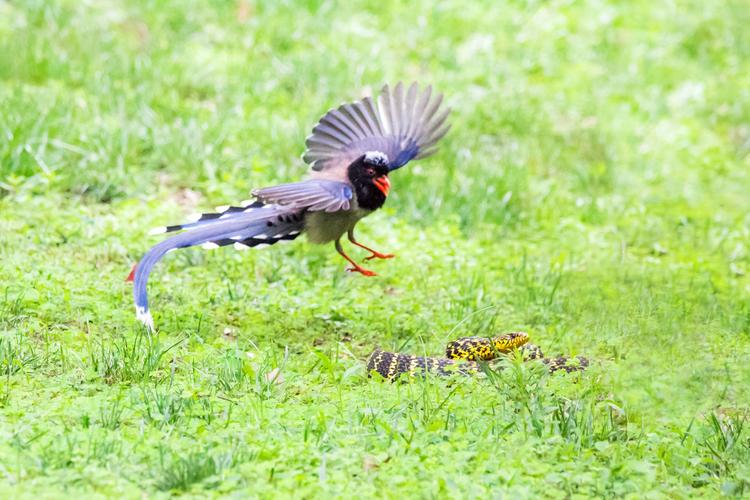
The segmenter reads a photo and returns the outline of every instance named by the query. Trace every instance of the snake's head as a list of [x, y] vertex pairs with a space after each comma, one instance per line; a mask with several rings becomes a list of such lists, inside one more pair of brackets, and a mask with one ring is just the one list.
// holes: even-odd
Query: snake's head
[[518, 348], [529, 341], [529, 335], [525, 332], [511, 332], [492, 338], [494, 347], [497, 352], [506, 353]]

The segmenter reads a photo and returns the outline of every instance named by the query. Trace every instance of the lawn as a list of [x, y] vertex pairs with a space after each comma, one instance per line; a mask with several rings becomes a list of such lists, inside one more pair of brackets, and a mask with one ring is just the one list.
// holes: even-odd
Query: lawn
[[[586, 0], [578, 2], [353, 1], [347, 2], [0, 0], [0, 496], [48, 498], [64, 495], [139, 498], [179, 494], [263, 497], [619, 497], [682, 498], [750, 494], [750, 32], [750, 10], [743, 0], [667, 2]], [[438, 154], [397, 171], [386, 207], [360, 223], [359, 239], [397, 258], [371, 263], [377, 278], [350, 275], [332, 245], [315, 246], [305, 241], [254, 251], [186, 249], [167, 256], [152, 273], [150, 296], [158, 333], [152, 336], [136, 321], [127, 273], [158, 237], [147, 235], [154, 226], [183, 222], [188, 214], [248, 198], [250, 189], [302, 178], [304, 138], [326, 109], [398, 80], [428, 82], [447, 96], [453, 125]], [[363, 363], [375, 346], [419, 354], [438, 354], [450, 338], [512, 330], [524, 330], [549, 354], [581, 354], [593, 360], [586, 373], [549, 375], [537, 364], [511, 360], [489, 376], [415, 379], [394, 384], [368, 378]]]

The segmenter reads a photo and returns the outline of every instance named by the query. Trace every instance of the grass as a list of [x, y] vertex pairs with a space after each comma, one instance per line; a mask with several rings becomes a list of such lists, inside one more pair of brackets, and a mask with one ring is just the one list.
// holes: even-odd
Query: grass
[[[165, 496], [178, 493], [270, 497], [436, 497], [739, 496], [750, 494], [750, 239], [750, 30], [750, 12], [743, 2], [469, 2], [226, 2], [0, 1], [0, 492], [5, 496]], [[436, 85], [454, 108], [451, 130], [438, 155], [397, 172], [386, 208], [361, 223], [361, 240], [399, 257], [373, 264], [379, 278], [349, 276], [332, 248], [303, 243], [253, 252], [187, 250], [172, 254], [155, 268], [150, 291], [159, 334], [151, 337], [136, 324], [126, 273], [154, 241], [146, 232], [201, 209], [247, 198], [249, 189], [302, 177], [303, 139], [324, 110], [383, 82], [416, 79]], [[435, 355], [450, 337], [513, 329], [526, 329], [547, 353], [583, 354], [595, 361], [584, 375], [549, 376], [538, 366], [515, 362], [485, 378], [382, 383], [366, 378], [362, 361], [375, 346]]]

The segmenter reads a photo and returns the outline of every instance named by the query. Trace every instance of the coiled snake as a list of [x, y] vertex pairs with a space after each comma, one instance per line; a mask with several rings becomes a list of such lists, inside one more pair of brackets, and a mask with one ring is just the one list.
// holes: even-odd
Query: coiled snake
[[464, 337], [447, 343], [445, 357], [424, 357], [385, 351], [377, 348], [370, 356], [367, 363], [367, 373], [376, 372], [385, 379], [394, 380], [403, 374], [415, 375], [428, 373], [446, 376], [458, 373], [467, 375], [482, 371], [479, 361], [491, 361], [516, 349], [522, 353], [524, 360], [539, 360], [546, 365], [550, 372], [561, 371], [570, 372], [584, 370], [589, 364], [588, 359], [581, 356], [571, 357], [563, 356], [547, 359], [537, 345], [527, 344], [530, 336], [524, 332], [512, 332], [491, 338], [479, 337]]

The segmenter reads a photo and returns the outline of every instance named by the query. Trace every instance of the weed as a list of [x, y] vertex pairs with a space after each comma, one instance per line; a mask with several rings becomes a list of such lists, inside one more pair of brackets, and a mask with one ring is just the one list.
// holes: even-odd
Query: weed
[[120, 336], [110, 341], [90, 340], [88, 347], [89, 360], [92, 370], [106, 382], [112, 384], [119, 382], [138, 382], [150, 379], [155, 371], [161, 367], [162, 358], [185, 339], [181, 339], [168, 345], [163, 345], [159, 336], [150, 335], [143, 329], [138, 329], [131, 340], [126, 336]]

